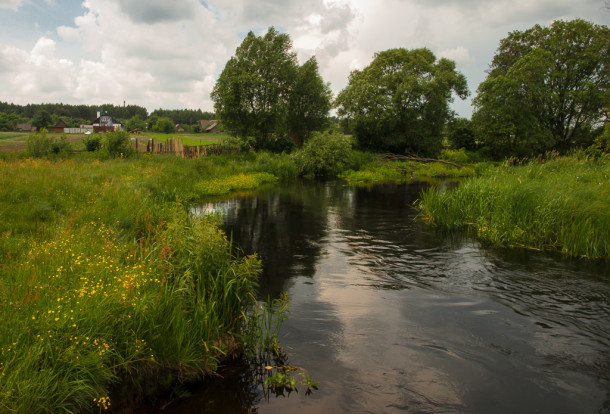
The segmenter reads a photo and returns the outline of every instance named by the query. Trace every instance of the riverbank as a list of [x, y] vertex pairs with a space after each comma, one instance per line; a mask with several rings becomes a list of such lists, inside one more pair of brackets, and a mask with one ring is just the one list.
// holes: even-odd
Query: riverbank
[[472, 228], [480, 240], [493, 245], [558, 250], [569, 256], [592, 258], [608, 258], [610, 254], [610, 168], [610, 160], [607, 156], [595, 159], [582, 153], [569, 156], [552, 156], [536, 159], [516, 165], [506, 162], [490, 175], [468, 179], [453, 191], [442, 192], [432, 189], [423, 192], [419, 204], [422, 219], [443, 229]]
[[82, 157], [62, 160], [24, 159], [0, 159], [0, 411], [29, 412], [54, 412], [104, 410], [112, 408], [111, 394], [141, 398], [174, 383], [201, 379], [215, 370], [219, 362], [257, 344], [262, 333], [256, 322], [256, 288], [261, 264], [255, 256], [234, 257], [230, 244], [214, 217], [193, 217], [187, 212], [191, 202], [208, 194], [250, 189], [272, 178], [240, 170], [250, 164], [239, 165], [216, 156], [203, 160], [187, 160], [164, 156], [101, 160]]

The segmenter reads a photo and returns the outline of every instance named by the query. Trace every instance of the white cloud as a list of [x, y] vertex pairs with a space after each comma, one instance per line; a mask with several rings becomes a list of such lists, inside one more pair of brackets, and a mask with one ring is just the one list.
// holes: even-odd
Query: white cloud
[[[58, 101], [72, 103], [126, 102], [145, 106], [149, 109], [190, 107], [211, 110], [212, 106], [209, 95], [219, 74], [247, 32], [263, 33], [270, 25], [289, 34], [301, 63], [315, 55], [322, 75], [336, 94], [346, 85], [350, 71], [368, 66], [375, 52], [397, 47], [413, 48], [428, 47], [438, 56], [455, 60], [458, 70], [467, 76], [472, 93], [485, 76], [485, 71], [501, 39], [512, 30], [522, 30], [538, 23], [546, 25], [556, 18], [580, 17], [600, 23], [608, 14], [600, 0], [583, 0], [577, 4], [570, 0], [500, 0], [492, 3], [481, 0], [442, 0], [431, 2], [419, 0], [263, 0], [256, 2], [249, 0], [175, 0], [149, 0], [145, 5], [135, 0], [84, 0], [72, 23], [60, 22], [54, 32], [39, 36], [36, 43], [18, 48], [9, 39], [20, 37], [18, 32], [0, 38], [0, 99], [22, 103]], [[19, 9], [18, 13], [26, 13], [34, 4], [38, 14], [45, 6], [56, 13], [62, 11], [62, 2], [47, 0], [0, 0], [0, 9]], [[37, 20], [32, 18], [31, 25], [23, 28], [24, 32], [34, 30]]]
[[451, 49], [447, 49], [439, 52], [437, 57], [441, 58], [441, 57], [449, 59], [454, 61], [459, 64], [462, 63], [467, 63], [474, 62], [474, 58], [470, 55], [469, 51], [466, 47], [462, 46], [458, 46]]
[[0, 9], [4, 8], [9, 9], [11, 9], [15, 11], [19, 8], [23, 1], [24, 0], [0, 0]]

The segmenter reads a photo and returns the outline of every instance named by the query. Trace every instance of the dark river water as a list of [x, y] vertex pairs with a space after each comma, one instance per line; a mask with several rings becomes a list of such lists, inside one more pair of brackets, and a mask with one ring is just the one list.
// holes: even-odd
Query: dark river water
[[260, 298], [277, 297], [285, 290], [291, 298], [291, 312], [282, 329], [281, 338], [291, 365], [301, 366], [319, 382], [319, 389], [308, 396], [303, 390], [286, 396], [267, 396], [244, 367], [229, 367], [220, 379], [193, 391], [192, 396], [172, 404], [170, 412], [197, 413], [257, 412], [262, 413], [382, 413], [389, 412], [438, 413], [610, 413], [610, 264], [565, 258], [555, 254], [520, 250], [489, 250], [466, 236], [440, 234], [417, 219], [413, 203], [426, 184], [356, 188], [337, 183], [316, 184], [295, 183], [264, 190], [255, 195], [202, 206], [201, 211], [221, 210], [225, 228], [245, 253], [258, 252], [264, 264]]

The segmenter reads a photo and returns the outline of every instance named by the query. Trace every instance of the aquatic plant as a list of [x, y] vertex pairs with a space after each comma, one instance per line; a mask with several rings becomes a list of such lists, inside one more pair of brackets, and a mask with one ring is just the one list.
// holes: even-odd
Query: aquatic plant
[[492, 175], [469, 179], [452, 191], [440, 192], [433, 188], [423, 192], [419, 203], [420, 215], [424, 220], [441, 228], [452, 229], [472, 226], [481, 240], [495, 245], [516, 246], [543, 249], [557, 249], [568, 255], [592, 258], [608, 257], [610, 253], [608, 238], [610, 230], [610, 160], [606, 158], [592, 159], [581, 152], [570, 156], [560, 157], [553, 154], [514, 165], [508, 161]]

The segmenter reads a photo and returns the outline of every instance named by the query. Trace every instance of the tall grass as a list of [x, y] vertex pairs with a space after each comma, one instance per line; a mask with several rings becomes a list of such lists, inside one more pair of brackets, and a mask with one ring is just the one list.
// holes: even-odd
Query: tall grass
[[513, 245], [544, 249], [557, 249], [568, 255], [595, 258], [609, 257], [610, 250], [610, 161], [607, 157], [596, 160], [589, 158], [581, 153], [564, 157], [550, 156], [514, 166], [507, 163], [490, 176], [469, 179], [453, 191], [440, 193], [434, 189], [423, 191], [419, 205], [422, 219], [447, 229], [471, 226], [476, 228], [477, 235], [481, 240], [498, 245]]
[[256, 320], [263, 317], [254, 298], [261, 265], [255, 256], [233, 257], [230, 244], [213, 217], [193, 217], [187, 213], [189, 203], [206, 195], [196, 187], [204, 181], [227, 179], [244, 171], [245, 166], [238, 163], [228, 167], [222, 159], [184, 160], [174, 157], [141, 157], [100, 161], [83, 154], [83, 158], [55, 161], [39, 159], [7, 159], [0, 161], [0, 412], [70, 412], [108, 409], [121, 392], [143, 395], [164, 384], [202, 378], [216, 368], [218, 362], [267, 337], [267, 332], [258, 332]]

